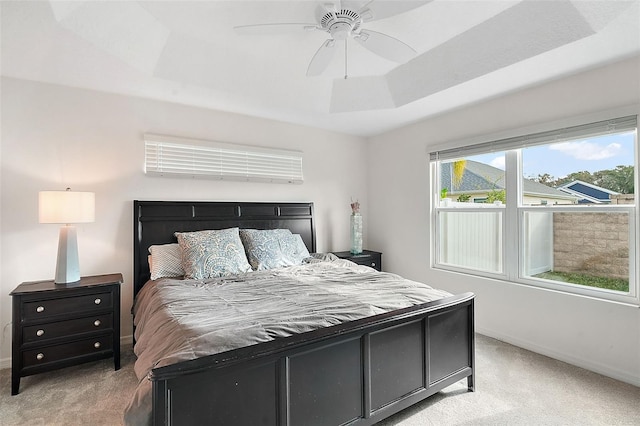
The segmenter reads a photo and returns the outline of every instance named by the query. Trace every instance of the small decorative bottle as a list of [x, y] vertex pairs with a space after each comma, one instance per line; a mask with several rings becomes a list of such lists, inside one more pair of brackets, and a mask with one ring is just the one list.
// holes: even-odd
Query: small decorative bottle
[[356, 201], [351, 203], [351, 207], [352, 211], [350, 219], [350, 233], [351, 247], [350, 252], [353, 254], [361, 254], [362, 252], [363, 228], [362, 217], [359, 211], [360, 206], [358, 201]]

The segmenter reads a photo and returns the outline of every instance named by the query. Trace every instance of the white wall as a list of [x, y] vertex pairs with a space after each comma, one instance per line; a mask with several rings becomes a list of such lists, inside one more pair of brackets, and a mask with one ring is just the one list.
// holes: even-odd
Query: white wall
[[[640, 103], [640, 59], [637, 58], [455, 111], [370, 139], [369, 144], [358, 138], [265, 120], [173, 104], [3, 78], [2, 89], [0, 248], [0, 367], [8, 367], [11, 337], [11, 302], [8, 293], [22, 281], [49, 279], [54, 275], [58, 226], [37, 223], [37, 194], [39, 190], [65, 188], [95, 191], [97, 200], [96, 223], [78, 226], [81, 269], [83, 274], [122, 272], [126, 280], [122, 290], [122, 334], [131, 334], [130, 318], [132, 262], [132, 199], [166, 199], [315, 201], [316, 205], [318, 250], [348, 250], [348, 205], [352, 196], [360, 199], [366, 219], [365, 248], [383, 251], [385, 269], [455, 292], [473, 291], [476, 295], [476, 325], [478, 331], [640, 386], [640, 309], [617, 304], [496, 281], [430, 269], [428, 147], [628, 105]], [[304, 154], [305, 183], [301, 186], [154, 178], [145, 177], [142, 171], [143, 151], [142, 134], [146, 132], [302, 150]]]
[[[81, 274], [85, 275], [116, 272], [123, 272], [125, 282], [122, 288], [122, 335], [131, 335], [131, 317], [133, 253], [133, 200], [314, 201], [318, 251], [345, 250], [349, 248], [349, 218], [351, 197], [359, 199], [364, 213], [368, 211], [367, 193], [365, 139], [266, 120], [167, 103], [18, 80], [2, 78], [0, 273], [0, 322], [1, 336], [0, 367], [8, 367], [11, 345], [11, 303], [9, 292], [21, 282], [53, 278], [57, 251], [58, 225], [38, 224], [38, 191], [70, 188], [96, 192], [96, 222], [77, 226]], [[305, 183], [301, 185], [270, 184], [148, 177], [143, 174], [144, 149], [142, 136], [146, 132], [303, 151]]]
[[592, 114], [619, 107], [635, 105], [640, 112], [640, 57], [603, 67], [455, 111], [373, 138], [369, 151], [369, 183], [370, 187], [369, 210], [370, 248], [384, 252], [385, 269], [456, 293], [470, 291], [476, 294], [476, 330], [485, 334], [640, 386], [640, 308], [497, 281], [430, 269], [429, 198], [428, 148], [457, 140], [466, 140], [556, 121], [562, 119]]

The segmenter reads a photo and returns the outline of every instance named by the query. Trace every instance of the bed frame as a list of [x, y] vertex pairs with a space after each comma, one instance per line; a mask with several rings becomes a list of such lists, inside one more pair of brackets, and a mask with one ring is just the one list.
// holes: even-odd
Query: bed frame
[[[153, 424], [283, 425], [371, 425], [466, 378], [469, 392], [474, 390], [474, 294], [467, 293], [313, 331], [154, 369], [150, 374], [153, 390]], [[287, 228], [301, 235], [310, 252], [316, 251], [313, 203], [263, 203], [134, 201], [134, 297], [149, 278], [147, 258], [149, 245], [176, 242], [173, 232], [234, 227], [262, 229]]]

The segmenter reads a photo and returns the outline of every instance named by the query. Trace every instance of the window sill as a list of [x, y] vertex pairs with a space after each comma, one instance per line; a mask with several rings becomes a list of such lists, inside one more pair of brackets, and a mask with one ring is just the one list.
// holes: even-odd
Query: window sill
[[516, 286], [564, 295], [578, 297], [603, 302], [612, 303], [633, 308], [640, 308], [640, 299], [631, 295], [604, 289], [600, 290], [585, 288], [573, 288], [579, 285], [560, 284], [541, 282], [536, 282], [539, 280], [526, 280], [528, 279], [511, 280], [503, 274], [498, 274], [474, 270], [469, 272], [460, 268], [443, 265], [433, 265], [431, 269], [448, 273], [452, 273], [465, 276], [474, 279], [487, 279], [512, 286]]

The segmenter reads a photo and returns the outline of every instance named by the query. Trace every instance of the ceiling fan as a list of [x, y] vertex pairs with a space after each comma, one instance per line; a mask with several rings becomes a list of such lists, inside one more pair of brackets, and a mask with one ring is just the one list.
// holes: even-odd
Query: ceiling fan
[[417, 52], [407, 44], [389, 35], [363, 28], [365, 23], [395, 15], [418, 6], [427, 2], [391, 2], [377, 3], [373, 0], [364, 2], [343, 0], [337, 3], [327, 3], [320, 7], [318, 23], [270, 23], [236, 26], [235, 30], [239, 33], [255, 34], [288, 29], [326, 32], [331, 36], [320, 47], [310, 61], [306, 74], [308, 76], [316, 76], [322, 74], [328, 66], [336, 51], [336, 44], [341, 41], [345, 41], [345, 78], [347, 78], [347, 40], [351, 38], [370, 51], [379, 56], [398, 63], [404, 63], [415, 57]]

